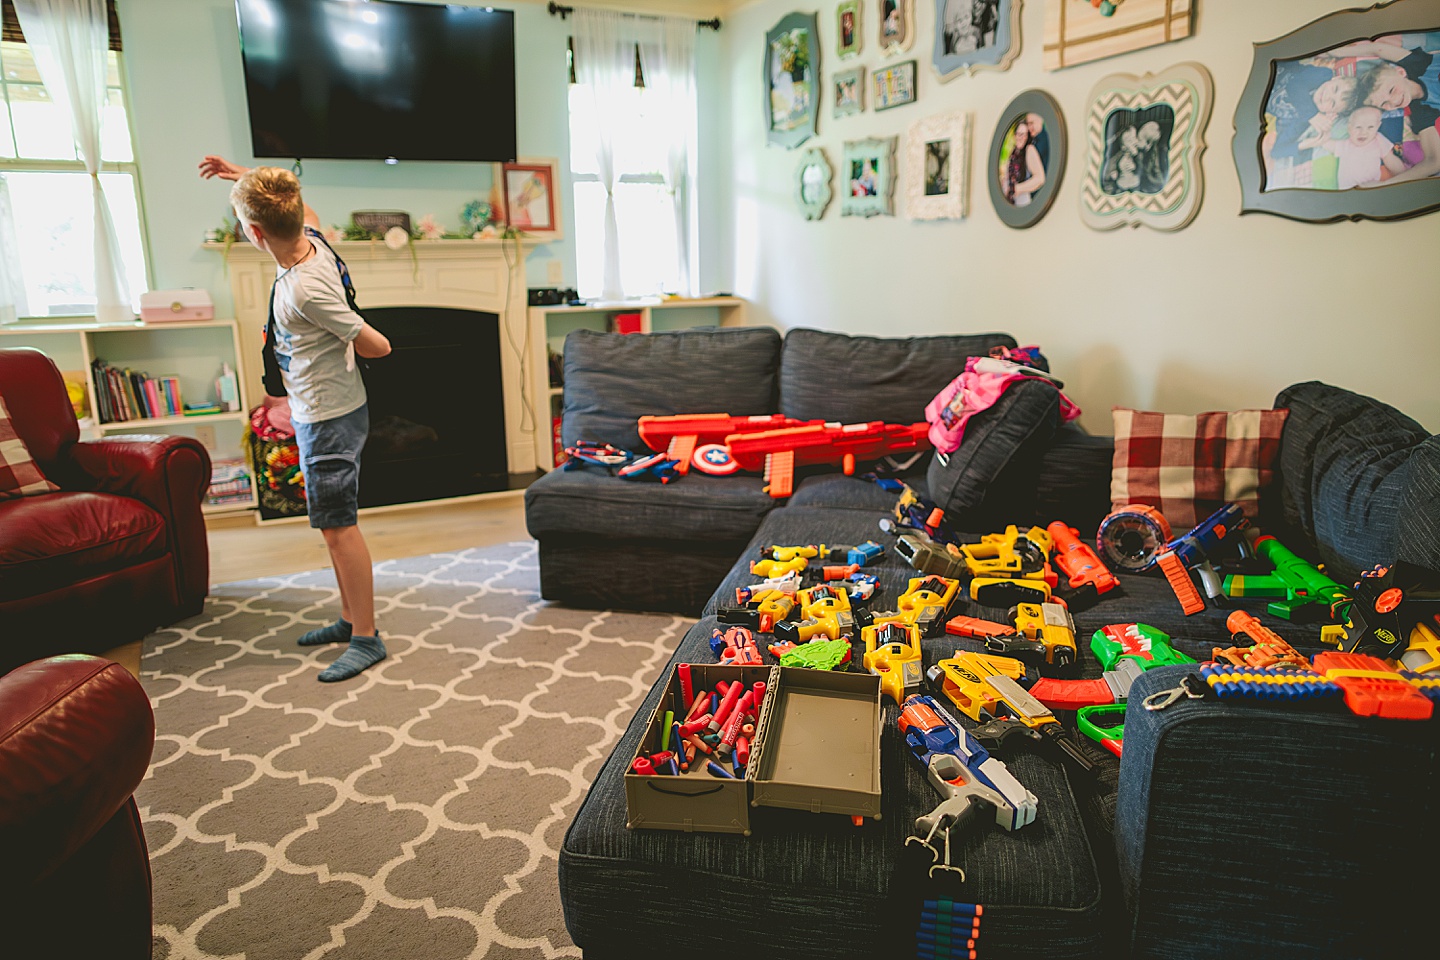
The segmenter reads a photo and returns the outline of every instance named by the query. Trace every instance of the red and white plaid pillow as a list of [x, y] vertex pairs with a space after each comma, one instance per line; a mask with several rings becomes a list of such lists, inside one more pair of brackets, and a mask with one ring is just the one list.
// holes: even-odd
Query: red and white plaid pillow
[[1177, 537], [1230, 501], [1238, 503], [1252, 522], [1257, 516], [1260, 490], [1271, 483], [1288, 409], [1212, 412], [1195, 415], [1176, 415], [1117, 408], [1113, 410], [1115, 443], [1111, 487], [1112, 510], [1134, 503], [1153, 505], [1165, 516]]
[[15, 429], [3, 400], [0, 397], [0, 499], [9, 499], [56, 491], [60, 488], [46, 479]]

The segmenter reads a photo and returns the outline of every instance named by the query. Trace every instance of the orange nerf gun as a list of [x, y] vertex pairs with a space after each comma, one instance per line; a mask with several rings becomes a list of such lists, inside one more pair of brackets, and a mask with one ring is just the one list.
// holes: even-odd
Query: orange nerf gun
[[799, 466], [840, 463], [845, 475], [854, 475], [856, 462], [876, 460], [895, 454], [913, 453], [931, 449], [927, 422], [904, 425], [874, 421], [854, 424], [820, 423], [729, 435], [724, 439], [732, 456], [742, 469], [763, 472], [772, 498], [782, 499], [793, 494], [795, 468]]
[[823, 421], [802, 421], [776, 414], [770, 415], [734, 417], [724, 413], [708, 413], [667, 416], [643, 416], [638, 419], [638, 430], [641, 440], [654, 451], [666, 453], [667, 458], [677, 461], [676, 472], [683, 474], [688, 472], [697, 446], [701, 444], [723, 444], [728, 436], [752, 432], [773, 430]]
[[1063, 595], [1072, 611], [1082, 611], [1097, 602], [1100, 597], [1119, 585], [1119, 581], [1109, 570], [1090, 546], [1078, 538], [1078, 531], [1059, 521], [1048, 524], [1047, 531], [1053, 544], [1055, 561], [1067, 579]]

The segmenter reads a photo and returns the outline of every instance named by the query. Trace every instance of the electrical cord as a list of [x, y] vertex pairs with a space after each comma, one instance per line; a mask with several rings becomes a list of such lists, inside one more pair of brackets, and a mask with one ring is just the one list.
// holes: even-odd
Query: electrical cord
[[538, 417], [529, 396], [532, 387], [529, 371], [529, 357], [531, 345], [531, 326], [527, 320], [522, 344], [516, 344], [509, 317], [511, 297], [512, 273], [523, 261], [520, 238], [515, 236], [515, 261], [512, 263], [507, 241], [502, 237], [502, 255], [507, 266], [504, 297], [502, 308], [502, 325], [508, 343], [517, 356], [521, 381], [520, 397], [522, 406], [520, 422], [520, 431], [533, 436], [538, 431]]

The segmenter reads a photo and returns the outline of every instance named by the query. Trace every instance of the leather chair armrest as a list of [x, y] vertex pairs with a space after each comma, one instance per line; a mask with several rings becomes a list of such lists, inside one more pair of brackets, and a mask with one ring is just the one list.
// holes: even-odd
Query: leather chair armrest
[[0, 892], [24, 891], [54, 871], [80, 849], [126, 804], [146, 772], [154, 745], [154, 718], [147, 696], [135, 677], [117, 663], [101, 658], [75, 654], [33, 662], [0, 677], [0, 850], [5, 850], [5, 869], [0, 872]]
[[72, 486], [139, 499], [160, 513], [166, 521], [169, 546], [175, 558], [177, 612], [183, 616], [198, 613], [208, 590], [208, 549], [201, 505], [210, 480], [210, 459], [205, 447], [192, 438], [170, 435], [127, 435], [76, 443], [69, 448], [68, 456], [80, 475]]

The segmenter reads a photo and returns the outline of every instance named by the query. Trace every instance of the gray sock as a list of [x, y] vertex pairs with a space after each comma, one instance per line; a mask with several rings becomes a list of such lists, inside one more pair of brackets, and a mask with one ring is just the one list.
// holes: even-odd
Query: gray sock
[[332, 682], [348, 679], [357, 675], [387, 656], [386, 650], [377, 633], [376, 636], [352, 636], [347, 650], [329, 666], [319, 674], [318, 679], [323, 682]]
[[352, 624], [342, 617], [333, 623], [307, 632], [298, 639], [297, 643], [302, 646], [307, 646], [346, 642], [350, 640], [353, 630]]

